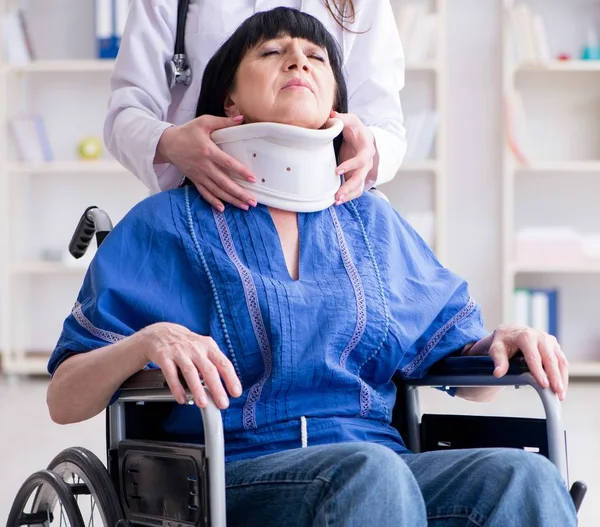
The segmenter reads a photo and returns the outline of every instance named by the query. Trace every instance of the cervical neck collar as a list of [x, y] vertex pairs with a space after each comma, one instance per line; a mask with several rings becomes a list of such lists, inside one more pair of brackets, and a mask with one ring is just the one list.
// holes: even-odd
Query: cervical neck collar
[[335, 174], [336, 162], [333, 141], [343, 130], [342, 120], [334, 119], [330, 128], [317, 130], [276, 123], [254, 123], [222, 129], [212, 133], [211, 138], [222, 150], [252, 170], [257, 179], [257, 183], [250, 183], [233, 173], [229, 174], [239, 185], [249, 190], [259, 203], [279, 209], [297, 212], [313, 212], [326, 209], [335, 202], [335, 195], [341, 184], [341, 178]]

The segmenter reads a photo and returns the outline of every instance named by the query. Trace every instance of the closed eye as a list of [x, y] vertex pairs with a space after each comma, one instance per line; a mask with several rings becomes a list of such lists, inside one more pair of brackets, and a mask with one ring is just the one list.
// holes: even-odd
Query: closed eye
[[264, 51], [261, 55], [261, 57], [265, 57], [276, 54], [280, 54], [280, 51], [278, 50], [266, 50], [268, 51]]

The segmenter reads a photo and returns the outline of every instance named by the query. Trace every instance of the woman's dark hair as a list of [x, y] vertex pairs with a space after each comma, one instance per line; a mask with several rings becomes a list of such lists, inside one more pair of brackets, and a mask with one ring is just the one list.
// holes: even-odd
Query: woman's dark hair
[[[327, 50], [337, 88], [334, 103], [335, 112], [348, 113], [348, 99], [347, 88], [342, 69], [343, 60], [341, 51], [337, 42], [318, 19], [312, 16], [292, 8], [279, 7], [268, 11], [257, 13], [243, 22], [215, 53], [205, 68], [196, 113], [197, 117], [205, 114], [226, 117], [224, 109], [226, 99], [234, 89], [237, 71], [246, 53], [260, 43], [283, 36], [305, 39]], [[341, 144], [341, 135], [335, 143], [337, 153]]]

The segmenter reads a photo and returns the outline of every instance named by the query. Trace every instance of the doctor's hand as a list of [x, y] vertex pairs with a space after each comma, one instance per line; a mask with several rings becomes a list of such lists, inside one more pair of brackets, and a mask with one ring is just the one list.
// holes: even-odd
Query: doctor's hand
[[340, 158], [341, 164], [336, 168], [336, 173], [345, 176], [345, 181], [336, 194], [336, 206], [361, 196], [364, 190], [367, 177], [374, 165], [377, 152], [373, 132], [355, 115], [350, 113], [345, 114], [332, 111], [330, 117], [339, 119], [344, 123], [343, 136], [343, 141], [340, 152]]
[[187, 177], [192, 181], [204, 199], [220, 211], [224, 210], [223, 201], [245, 210], [251, 206], [256, 206], [256, 201], [252, 194], [233, 181], [227, 174], [226, 170], [237, 174], [244, 179], [252, 183], [257, 182], [253, 173], [241, 163], [221, 150], [212, 140], [210, 134], [216, 130], [241, 124], [244, 117], [229, 118], [203, 115], [185, 124], [168, 128], [164, 131], [157, 146], [156, 164], [168, 162], [173, 164]]
[[522, 352], [531, 373], [541, 387], [546, 388], [550, 386], [562, 402], [565, 398], [568, 385], [568, 361], [557, 340], [554, 336], [533, 329], [525, 326], [513, 325], [501, 325], [492, 333], [475, 344], [462, 354], [469, 355], [488, 355], [493, 359], [495, 367], [493, 375], [499, 379], [507, 373], [509, 365], [509, 360], [519, 352]]
[[177, 402], [184, 405], [187, 401], [185, 392], [177, 372], [181, 372], [197, 406], [204, 408], [208, 404], [204, 385], [208, 388], [216, 405], [221, 409], [226, 409], [229, 405], [229, 398], [222, 383], [224, 383], [232, 397], [239, 397], [242, 393], [242, 388], [232, 363], [221, 351], [212, 338], [199, 335], [178, 324], [170, 323], [156, 323], [138, 332], [144, 343], [142, 347], [145, 360], [155, 363], [162, 370], [169, 387]]

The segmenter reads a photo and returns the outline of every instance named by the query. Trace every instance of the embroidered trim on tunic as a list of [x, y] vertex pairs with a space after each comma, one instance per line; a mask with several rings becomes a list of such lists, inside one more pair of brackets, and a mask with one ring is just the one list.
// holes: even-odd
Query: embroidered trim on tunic
[[189, 195], [189, 186], [185, 186], [185, 205], [189, 232], [205, 273], [206, 273], [213, 295], [225, 341], [228, 350], [238, 378], [242, 383], [242, 377], [232, 345], [219, 298], [215, 283], [199, 243], [195, 232], [191, 210]]
[[407, 365], [401, 369], [402, 373], [409, 375], [417, 369], [450, 329], [471, 314], [477, 305], [474, 299], [470, 297], [466, 305], [440, 328], [433, 335], [426, 344], [420, 353]]
[[[329, 209], [333, 222], [341, 253], [343, 264], [348, 274], [355, 294], [357, 313], [357, 319], [354, 332], [350, 340], [342, 353], [340, 360], [340, 365], [345, 368], [348, 355], [354, 350], [364, 334], [367, 320], [366, 300], [363, 285], [360, 276], [354, 263], [350, 255], [345, 237], [338, 218], [337, 213], [332, 206]], [[369, 388], [363, 380], [359, 378], [361, 388], [360, 399], [360, 416], [366, 416], [370, 409], [370, 399]]]
[[98, 328], [83, 314], [82, 306], [80, 302], [76, 302], [72, 310], [72, 314], [74, 318], [83, 328], [96, 337], [106, 342], [113, 343], [119, 342], [125, 338], [125, 336]]
[[259, 345], [265, 366], [265, 371], [260, 381], [251, 387], [243, 409], [243, 425], [246, 430], [257, 427], [256, 418], [256, 406], [265, 383], [271, 375], [272, 369], [272, 359], [270, 345], [261, 312], [256, 287], [249, 270], [241, 261], [237, 253], [224, 213], [213, 208], [213, 212], [223, 247], [229, 258], [235, 266], [240, 276], [242, 283], [247, 306], [255, 335]]
[[[369, 257], [373, 265], [377, 281], [381, 303], [383, 307], [385, 319], [384, 326], [384, 332], [383, 336], [374, 352], [363, 361], [358, 370], [359, 377], [362, 369], [367, 362], [375, 357], [381, 349], [388, 335], [390, 324], [390, 316], [380, 271], [375, 257], [361, 217], [357, 207], [354, 202], [348, 202], [349, 207], [356, 219], [360, 227], [364, 242], [368, 252]], [[361, 393], [361, 400], [364, 398], [368, 400], [369, 408], [364, 413], [361, 411], [360, 417], [365, 417], [370, 409], [370, 396], [373, 394], [378, 398], [384, 410], [386, 418], [390, 412], [383, 398], [379, 395], [377, 391], [372, 392], [369, 386], [361, 380], [363, 390]]]
[[345, 237], [336, 212], [332, 206], [329, 209], [333, 222], [344, 266], [349, 276], [355, 295], [357, 310], [357, 319], [354, 332], [350, 340], [342, 353], [340, 360], [340, 365], [345, 368], [348, 355], [356, 347], [363, 335], [366, 327], [367, 316], [365, 294], [361, 279], [356, 267], [350, 255]]

